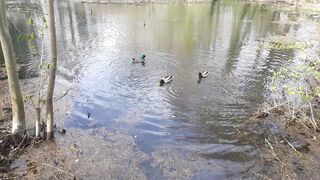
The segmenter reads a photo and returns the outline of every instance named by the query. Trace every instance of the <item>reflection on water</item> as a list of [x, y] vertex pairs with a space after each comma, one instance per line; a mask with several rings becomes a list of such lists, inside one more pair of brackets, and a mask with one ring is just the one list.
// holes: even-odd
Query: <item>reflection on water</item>
[[[255, 148], [246, 141], [238, 139], [234, 126], [241, 126], [258, 104], [263, 103], [266, 90], [266, 79], [270, 72], [295, 57], [295, 52], [265, 49], [261, 49], [261, 41], [272, 34], [283, 35], [296, 32], [301, 27], [296, 24], [277, 23], [281, 18], [290, 19], [290, 16], [267, 10], [258, 5], [247, 4], [240, 1], [215, 1], [211, 4], [145, 5], [141, 6], [127, 5], [91, 5], [67, 1], [59, 3], [57, 10], [57, 24], [59, 55], [59, 69], [57, 81], [60, 85], [70, 86], [74, 88], [72, 95], [73, 106], [71, 112], [71, 119], [65, 122], [66, 126], [86, 129], [105, 126], [111, 130], [123, 130], [135, 135], [140, 149], [150, 154], [160, 147], [167, 146], [179, 147], [188, 151], [200, 153], [204, 158], [213, 160], [229, 169], [225, 172], [220, 172], [219, 178], [243, 173], [255, 164]], [[17, 43], [15, 46], [24, 68], [31, 69], [37, 66], [37, 61], [33, 60], [25, 43]], [[171, 73], [174, 78], [172, 83], [162, 87], [158, 86], [160, 78]], [[131, 58], [139, 56], [146, 53], [146, 66], [131, 63]], [[26, 31], [25, 17], [15, 17], [14, 22]], [[198, 84], [198, 71], [209, 70], [209, 76]], [[10, 27], [15, 38], [18, 34], [14, 27]]]

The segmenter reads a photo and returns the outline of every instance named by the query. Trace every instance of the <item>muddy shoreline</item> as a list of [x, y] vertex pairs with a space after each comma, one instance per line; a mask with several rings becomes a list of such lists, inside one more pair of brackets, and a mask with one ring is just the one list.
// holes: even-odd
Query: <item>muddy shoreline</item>
[[[306, 126], [300, 121], [303, 119], [297, 119], [290, 121], [291, 117], [288, 116], [289, 109], [284, 104], [276, 107], [271, 107], [268, 105], [263, 105], [250, 119], [246, 124], [246, 127], [242, 130], [237, 131], [239, 134], [245, 136], [249, 136], [250, 141], [255, 144], [260, 150], [261, 156], [267, 168], [262, 172], [266, 177], [272, 179], [274, 174], [278, 175], [280, 179], [303, 179], [307, 177], [310, 179], [317, 179], [320, 175], [318, 170], [320, 167], [319, 163], [320, 159], [320, 144], [319, 140], [320, 136], [319, 131], [314, 131], [310, 126]], [[267, 108], [272, 108], [272, 110], [265, 112]]]
[[[3, 94], [3, 92], [0, 92], [1, 96], [0, 109], [0, 167], [1, 165], [0, 174], [0, 179], [4, 178], [5, 179], [11, 179], [15, 178], [15, 176], [12, 172], [10, 168], [10, 166], [14, 160], [20, 156], [25, 149], [25, 148], [29, 146], [31, 139], [26, 135], [20, 136], [22, 135], [12, 135], [11, 132], [11, 125], [12, 115], [11, 106], [9, 102], [9, 100], [7, 100], [6, 94]], [[5, 82], [0, 80], [1, 88], [2, 86], [4, 90], [6, 88], [5, 87], [1, 85], [6, 85], [6, 83]]]

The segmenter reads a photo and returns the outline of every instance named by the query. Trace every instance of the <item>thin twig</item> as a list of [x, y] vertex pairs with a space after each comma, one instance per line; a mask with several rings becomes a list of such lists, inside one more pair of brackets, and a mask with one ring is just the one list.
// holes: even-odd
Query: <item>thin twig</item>
[[246, 132], [242, 133], [235, 125], [233, 127], [237, 130], [239, 134], [243, 134], [246, 135], [249, 141], [254, 144], [254, 145], [260, 153], [262, 153], [261, 149], [259, 147], [251, 137], [249, 136], [248, 135]]
[[43, 163], [39, 163], [41, 164], [55, 169], [59, 171], [69, 175], [73, 177], [77, 177], [75, 175], [66, 171], [62, 169], [49, 164]]
[[318, 128], [317, 124], [314, 118], [313, 110], [310, 100], [309, 103], [308, 101], [311, 113], [311, 117], [312, 123], [314, 127], [315, 130], [319, 129]]
[[283, 138], [289, 145], [299, 156], [300, 157], [302, 157], [301, 153], [298, 151], [296, 149], [284, 136], [282, 136]]
[[61, 99], [66, 96], [69, 92], [69, 88], [68, 90], [65, 90], [67, 91], [60, 96], [55, 98], [54, 101], [57, 101]]
[[267, 141], [269, 140], [265, 138], [265, 141], [268, 146], [269, 146], [272, 151], [273, 156], [280, 162], [282, 163], [280, 164], [284, 164], [282, 162], [275, 152], [273, 147], [269, 141]]
[[276, 104], [276, 105], [265, 110], [262, 111], [264, 112], [269, 112], [269, 111], [278, 107], [286, 104], [290, 102], [291, 101], [293, 100], [289, 100], [285, 102], [280, 104]]

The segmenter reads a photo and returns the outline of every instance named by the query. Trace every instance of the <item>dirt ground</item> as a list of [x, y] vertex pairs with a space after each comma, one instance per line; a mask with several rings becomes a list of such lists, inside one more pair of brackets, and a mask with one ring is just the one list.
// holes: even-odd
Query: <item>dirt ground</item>
[[[7, 178], [11, 179], [13, 175], [12, 174], [10, 169], [10, 165], [21, 153], [25, 148], [29, 145], [30, 139], [26, 136], [11, 135], [11, 122], [12, 116], [10, 102], [7, 96], [2, 95], [0, 98], [0, 179], [7, 179]], [[5, 89], [6, 88], [2, 85], [0, 80], [1, 87], [1, 91]]]
[[[288, 109], [284, 106], [279, 106], [266, 113], [261, 110], [256, 113], [248, 122], [246, 128], [245, 128], [247, 132], [238, 132], [245, 136], [250, 136], [250, 140], [260, 149], [261, 156], [267, 168], [262, 172], [263, 176], [260, 176], [264, 179], [318, 179], [320, 176], [319, 168], [320, 170], [320, 142], [319, 140], [320, 136], [319, 132], [312, 129], [311, 125], [304, 121], [302, 116], [297, 115], [297, 118], [292, 119], [292, 117], [287, 115]], [[264, 105], [264, 109], [267, 109], [268, 105]]]
[[78, 178], [86, 179], [90, 178], [101, 179], [131, 179], [146, 179], [146, 178], [139, 168], [139, 164], [143, 161], [146, 156], [145, 154], [135, 149], [134, 138], [121, 133], [114, 133], [108, 132], [102, 129], [96, 129], [94, 136], [90, 130], [84, 131], [77, 129], [68, 129], [66, 135], [57, 135], [55, 141], [50, 143], [43, 143], [31, 148], [27, 149], [26, 153], [13, 163], [11, 167], [15, 174], [22, 174], [24, 179], [80, 179]]
[[151, 154], [147, 154], [141, 151], [137, 147], [135, 138], [123, 132], [111, 132], [103, 128], [91, 130], [68, 129], [66, 135], [56, 134], [55, 142], [49, 143], [46, 142], [27, 148], [26, 152], [11, 165], [12, 172], [20, 179], [137, 179], [141, 180], [146, 179], [192, 179], [196, 178], [197, 173], [203, 171], [209, 172], [217, 171], [217, 166], [207, 162], [198, 154], [183, 153], [178, 149], [167, 147], [162, 148]]

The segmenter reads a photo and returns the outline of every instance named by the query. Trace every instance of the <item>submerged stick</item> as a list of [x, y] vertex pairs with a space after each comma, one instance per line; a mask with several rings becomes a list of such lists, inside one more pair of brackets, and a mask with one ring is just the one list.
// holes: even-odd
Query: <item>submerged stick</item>
[[289, 100], [283, 103], [279, 104], [278, 104], [265, 110], [263, 110], [263, 112], [267, 112], [278, 107], [286, 104], [290, 102], [291, 101], [293, 100]]
[[283, 135], [283, 138], [289, 145], [299, 156], [300, 157], [302, 157], [301, 153], [297, 151], [297, 149], [286, 139]]
[[311, 114], [311, 120], [315, 130], [319, 129], [318, 128], [316, 121], [315, 121], [312, 107], [310, 100], [308, 103], [309, 103]]
[[280, 162], [282, 163], [280, 164], [283, 164], [281, 160], [277, 155], [274, 150], [273, 146], [271, 144], [268, 140], [268, 139], [265, 138], [265, 141], [268, 146], [269, 146], [272, 151], [273, 156]]
[[75, 175], [68, 172], [62, 169], [49, 164], [43, 163], [39, 163], [41, 164], [55, 169], [59, 171], [69, 175], [73, 177], [73, 178], [77, 177]]

